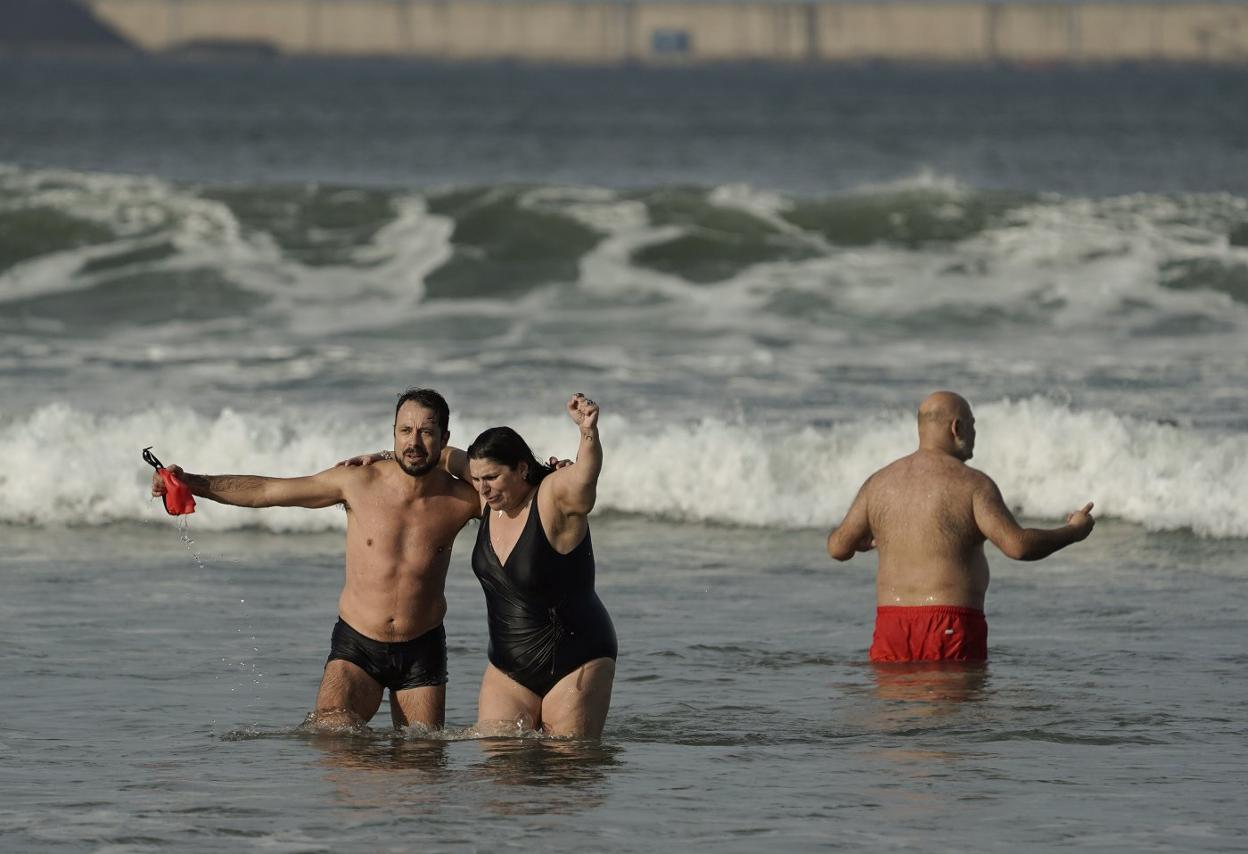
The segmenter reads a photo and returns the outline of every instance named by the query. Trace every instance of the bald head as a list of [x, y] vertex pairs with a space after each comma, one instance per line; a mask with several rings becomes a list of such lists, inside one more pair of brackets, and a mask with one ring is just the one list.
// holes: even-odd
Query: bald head
[[962, 396], [950, 391], [936, 391], [926, 397], [919, 406], [918, 417], [921, 424], [935, 422], [940, 423], [950, 419], [962, 417], [969, 417], [971, 413], [970, 405]]
[[962, 396], [950, 391], [937, 391], [927, 396], [920, 405], [918, 411], [918, 424], [921, 449], [938, 451], [949, 454], [963, 461], [971, 459], [975, 440], [974, 419], [969, 403]]

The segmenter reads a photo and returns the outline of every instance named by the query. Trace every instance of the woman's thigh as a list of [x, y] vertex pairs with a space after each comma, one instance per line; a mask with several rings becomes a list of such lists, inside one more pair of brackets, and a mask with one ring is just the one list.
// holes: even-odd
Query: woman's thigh
[[520, 732], [536, 729], [542, 722], [542, 700], [538, 695], [516, 682], [492, 664], [488, 664], [482, 680], [479, 697], [477, 730], [483, 735], [514, 735]]
[[541, 721], [544, 728], [551, 735], [597, 738], [601, 736], [609, 708], [615, 671], [615, 661], [610, 658], [599, 658], [586, 663], [561, 679], [541, 701]]

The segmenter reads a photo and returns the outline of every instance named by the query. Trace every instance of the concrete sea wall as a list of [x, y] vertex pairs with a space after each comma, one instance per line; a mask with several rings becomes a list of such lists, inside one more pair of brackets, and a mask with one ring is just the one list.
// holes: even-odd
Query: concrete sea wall
[[288, 54], [403, 56], [434, 59], [555, 61], [576, 63], [762, 61], [854, 61], [877, 59], [906, 61], [1090, 63], [1134, 61], [1248, 63], [1248, 2], [1187, 2], [1020, 0], [1009, 2], [965, 2], [961, 0], [834, 0], [830, 2], [781, 2], [653, 0], [197, 0], [84, 0], [98, 16], [145, 50], [162, 51], [203, 43], [262, 43]]

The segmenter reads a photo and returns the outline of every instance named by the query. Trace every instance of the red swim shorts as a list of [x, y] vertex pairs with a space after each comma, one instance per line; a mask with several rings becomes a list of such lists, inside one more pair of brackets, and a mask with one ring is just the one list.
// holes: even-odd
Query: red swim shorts
[[983, 612], [972, 607], [943, 606], [881, 606], [877, 608], [877, 618], [869, 657], [872, 662], [930, 661], [981, 661], [987, 659], [987, 623]]

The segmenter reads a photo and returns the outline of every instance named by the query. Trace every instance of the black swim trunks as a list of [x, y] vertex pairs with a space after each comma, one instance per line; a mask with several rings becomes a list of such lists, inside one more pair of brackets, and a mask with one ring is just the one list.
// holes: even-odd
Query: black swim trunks
[[444, 685], [447, 681], [447, 651], [445, 630], [441, 624], [416, 638], [394, 643], [380, 642], [361, 634], [340, 618], [333, 629], [330, 654], [327, 661], [344, 660], [356, 665], [384, 687], [396, 691], [414, 688]]
[[545, 696], [563, 677], [595, 658], [617, 658], [617, 640], [612, 621], [594, 589], [595, 563], [589, 531], [580, 544], [567, 555], [559, 554], [549, 542], [541, 525], [536, 495], [531, 501], [528, 520], [505, 564], [499, 562], [490, 541], [488, 510], [482, 519], [471, 563], [485, 593], [489, 631], [488, 661], [511, 678], [539, 696]]

